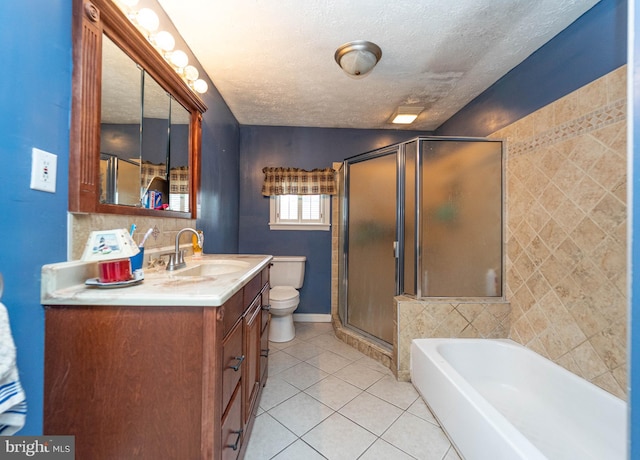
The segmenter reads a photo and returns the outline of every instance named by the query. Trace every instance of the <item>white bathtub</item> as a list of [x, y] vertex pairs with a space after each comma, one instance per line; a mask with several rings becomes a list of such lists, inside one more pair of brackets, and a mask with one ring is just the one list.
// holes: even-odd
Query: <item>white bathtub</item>
[[460, 453], [466, 460], [563, 459], [586, 459], [609, 460], [626, 458], [626, 403], [603, 390], [528, 349], [510, 340], [470, 339], [415, 339], [411, 346], [411, 374], [412, 382], [429, 406]]

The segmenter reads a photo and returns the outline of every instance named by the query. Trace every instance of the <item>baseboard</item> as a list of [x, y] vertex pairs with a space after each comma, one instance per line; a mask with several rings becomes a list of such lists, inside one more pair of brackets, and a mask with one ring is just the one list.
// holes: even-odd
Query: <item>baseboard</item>
[[298, 314], [294, 313], [293, 318], [294, 322], [331, 322], [331, 314], [304, 314], [302, 313]]

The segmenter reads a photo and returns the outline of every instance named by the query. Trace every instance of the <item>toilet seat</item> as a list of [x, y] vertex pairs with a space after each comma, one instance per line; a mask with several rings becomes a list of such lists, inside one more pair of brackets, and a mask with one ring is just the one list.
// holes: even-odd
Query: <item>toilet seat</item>
[[273, 286], [270, 291], [270, 299], [273, 300], [283, 301], [290, 300], [296, 297], [299, 297], [299, 292], [294, 288], [290, 286]]
[[290, 286], [274, 286], [269, 292], [269, 297], [271, 305], [271, 309], [275, 309], [276, 310], [289, 308], [299, 303], [299, 292], [294, 288]]

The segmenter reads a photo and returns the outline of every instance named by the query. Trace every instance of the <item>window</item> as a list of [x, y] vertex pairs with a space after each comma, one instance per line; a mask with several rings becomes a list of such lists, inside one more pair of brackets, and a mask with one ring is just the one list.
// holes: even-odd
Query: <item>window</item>
[[330, 228], [330, 195], [276, 195], [270, 197], [270, 220], [269, 225], [271, 230], [323, 230], [328, 231]]

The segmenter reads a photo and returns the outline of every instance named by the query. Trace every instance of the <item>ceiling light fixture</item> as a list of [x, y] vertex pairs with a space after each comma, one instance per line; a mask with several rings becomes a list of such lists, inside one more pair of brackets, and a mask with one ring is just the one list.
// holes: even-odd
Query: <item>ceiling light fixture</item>
[[367, 75], [375, 66], [381, 58], [382, 54], [380, 47], [373, 43], [363, 40], [357, 40], [341, 45], [336, 51], [334, 57], [339, 66], [350, 76], [358, 78]]
[[400, 106], [392, 116], [389, 122], [396, 124], [409, 124], [413, 123], [418, 116], [424, 109], [424, 107], [406, 106]]

